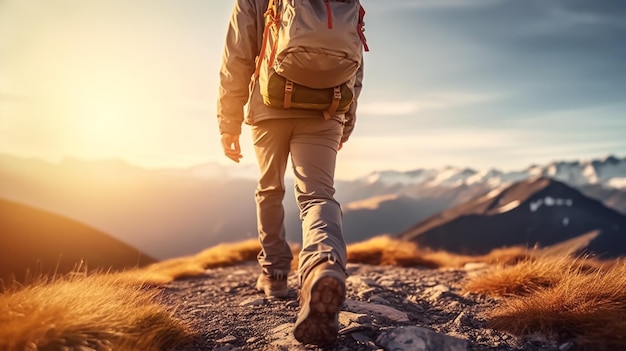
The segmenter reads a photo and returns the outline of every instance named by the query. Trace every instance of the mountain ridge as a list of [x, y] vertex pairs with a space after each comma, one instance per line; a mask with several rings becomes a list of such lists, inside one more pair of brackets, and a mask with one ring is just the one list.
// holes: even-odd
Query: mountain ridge
[[542, 165], [531, 165], [521, 170], [503, 171], [493, 168], [485, 170], [477, 170], [472, 168], [449, 166], [441, 168], [419, 169], [404, 172], [390, 170], [373, 172], [356, 180], [371, 183], [379, 182], [387, 184], [408, 184], [428, 186], [432, 187], [439, 186], [455, 187], [462, 184], [471, 185], [479, 183], [485, 183], [494, 186], [511, 183], [537, 176], [548, 176], [576, 186], [598, 184], [613, 188], [626, 188], [626, 156], [620, 159], [612, 154], [603, 158], [571, 161], [555, 161]]
[[626, 216], [585, 195], [566, 184], [550, 178], [541, 176], [518, 182], [502, 189], [493, 190], [485, 195], [460, 204], [421, 221], [399, 234], [400, 238], [414, 241], [421, 245], [437, 250], [468, 254], [483, 254], [497, 248], [524, 245], [530, 247], [537, 245], [544, 247], [557, 244], [594, 231], [599, 231], [600, 235], [592, 239], [586, 249], [590, 252], [602, 256], [614, 257], [626, 254]]
[[119, 270], [144, 266], [157, 261], [153, 258], [109, 235], [84, 224], [54, 213], [0, 198], [0, 232], [4, 234], [0, 236], [0, 279], [9, 284], [14, 278], [20, 282], [42, 275], [46, 276], [69, 273], [78, 268], [83, 269]]
[[[199, 247], [208, 247], [227, 240], [240, 240], [256, 237], [256, 219], [254, 201], [255, 179], [245, 172], [237, 175], [228, 171], [236, 165], [222, 169], [220, 165], [207, 164], [188, 168], [146, 169], [120, 160], [86, 161], [69, 157], [56, 164], [32, 158], [27, 159], [0, 154], [0, 197], [47, 210], [77, 220], [121, 239], [159, 259], [181, 256], [193, 253]], [[451, 168], [438, 175], [441, 185], [427, 187], [424, 183], [376, 182], [336, 180], [336, 199], [341, 203], [344, 216], [344, 232], [347, 243], [356, 242], [378, 235], [397, 233], [436, 213], [507, 185], [498, 181], [470, 182], [464, 181], [474, 170], [468, 168], [459, 173]], [[626, 214], [626, 189], [609, 188], [599, 184], [590, 184], [576, 188], [619, 211]], [[288, 239], [297, 242], [301, 240], [301, 226], [292, 188], [286, 180], [285, 223]], [[446, 186], [444, 180], [452, 178], [459, 175], [456, 186]], [[607, 159], [604, 163], [616, 165], [619, 158]], [[175, 245], [171, 244], [174, 236], [178, 239]]]

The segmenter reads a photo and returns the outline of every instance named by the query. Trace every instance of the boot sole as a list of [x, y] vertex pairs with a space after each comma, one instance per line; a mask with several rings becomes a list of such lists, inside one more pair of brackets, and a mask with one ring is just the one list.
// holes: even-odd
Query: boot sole
[[312, 286], [308, 296], [303, 295], [304, 299], [294, 330], [294, 337], [300, 342], [304, 344], [312, 344], [320, 346], [333, 344], [336, 340], [338, 331], [338, 322], [337, 317], [345, 298], [345, 292], [346, 292], [344, 280], [335, 271], [325, 271], [320, 274], [321, 276]]

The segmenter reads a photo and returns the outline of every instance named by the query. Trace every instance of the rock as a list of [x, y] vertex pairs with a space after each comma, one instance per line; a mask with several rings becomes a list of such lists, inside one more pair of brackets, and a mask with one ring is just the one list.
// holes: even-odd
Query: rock
[[305, 351], [306, 347], [298, 342], [293, 335], [293, 324], [289, 323], [285, 323], [271, 330], [271, 345], [281, 350]]
[[430, 293], [430, 294], [447, 292], [450, 291], [450, 288], [444, 285], [440, 284], [437, 285], [425, 290], [425, 293]]
[[238, 305], [241, 306], [259, 306], [264, 305], [266, 301], [265, 298], [260, 297], [262, 298], [253, 297], [246, 300], [245, 300]]
[[347, 334], [370, 328], [368, 327], [370, 326], [359, 324], [354, 323], [338, 331], [338, 334], [341, 335]]
[[347, 311], [340, 311], [338, 318], [340, 324], [346, 326], [357, 323], [358, 324], [363, 324], [370, 321], [367, 315], [367, 314], [349, 312]]
[[389, 288], [391, 287], [395, 287], [397, 283], [395, 280], [389, 279], [383, 279], [379, 281], [379, 285], [383, 287]]
[[364, 298], [368, 295], [373, 293], [379, 290], [378, 288], [369, 288], [362, 290], [358, 292], [358, 296], [361, 298]]
[[377, 338], [376, 342], [387, 350], [400, 351], [467, 351], [467, 341], [465, 340], [438, 333], [430, 329], [421, 327], [408, 326], [395, 328], [383, 333]]
[[345, 302], [347, 309], [353, 312], [359, 313], [363, 313], [372, 314], [389, 319], [396, 322], [410, 322], [407, 314], [396, 309], [392, 307], [388, 306], [347, 299]]
[[354, 332], [350, 334], [353, 339], [359, 342], [364, 343], [368, 343], [372, 341], [372, 339], [367, 335], [361, 332]]
[[439, 284], [435, 286], [424, 290], [424, 294], [430, 301], [439, 299], [443, 295], [449, 292], [450, 292], [450, 288], [444, 285], [440, 284]]
[[465, 316], [465, 312], [462, 312], [457, 315], [453, 322], [456, 327], [461, 327], [463, 324]]
[[389, 301], [383, 297], [379, 294], [371, 296], [368, 300], [368, 302], [384, 305], [390, 305]]
[[244, 269], [239, 269], [234, 271], [227, 277], [240, 276], [244, 276], [249, 275], [249, 271]]
[[[360, 264], [348, 267], [351, 275], [346, 284], [346, 301], [339, 312], [340, 334], [335, 344], [324, 351], [360, 351], [421, 350], [464, 351], [468, 349], [475, 351], [580, 351], [580, 345], [563, 341], [559, 343], [531, 335], [517, 336], [507, 332], [487, 328], [481, 314], [496, 307], [499, 301], [486, 295], [469, 293], [462, 296], [457, 295], [470, 272], [464, 269], [450, 270], [380, 266]], [[268, 351], [322, 351], [298, 343], [293, 336], [293, 324], [297, 317], [299, 306], [295, 292], [284, 299], [265, 298], [254, 290], [254, 286], [258, 272], [258, 263], [251, 262], [236, 266], [212, 269], [210, 275], [180, 280], [164, 286], [163, 300], [174, 309], [175, 315], [189, 325], [196, 335], [187, 345], [182, 345], [171, 351], [196, 351], [200, 350], [239, 351], [263, 350]], [[289, 286], [298, 286], [297, 276], [292, 274], [288, 278]], [[223, 293], [229, 287], [232, 293]], [[32, 351], [38, 347], [33, 344]]]
[[374, 279], [361, 276], [351, 276], [346, 279], [346, 283], [350, 283], [359, 286], [359, 285], [363, 286], [368, 287], [380, 288], [380, 286]]
[[232, 335], [228, 335], [224, 337], [215, 341], [218, 343], [228, 343], [236, 341], [238, 339], [234, 336]]

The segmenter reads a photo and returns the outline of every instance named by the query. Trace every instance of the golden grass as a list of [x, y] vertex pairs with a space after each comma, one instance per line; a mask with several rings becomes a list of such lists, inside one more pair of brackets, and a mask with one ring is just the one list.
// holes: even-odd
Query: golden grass
[[251, 239], [246, 241], [220, 244], [205, 250], [195, 255], [191, 256], [172, 259], [156, 263], [143, 268], [124, 272], [123, 276], [128, 279], [150, 284], [164, 284], [177, 279], [194, 276], [198, 276], [204, 274], [207, 269], [213, 268], [230, 266], [247, 261], [251, 261], [255, 260], [261, 248], [257, 239]]
[[528, 249], [520, 247], [497, 249], [485, 255], [474, 256], [453, 254], [448, 252], [440, 251], [432, 251], [421, 248], [413, 242], [394, 238], [389, 236], [383, 235], [358, 243], [352, 244], [347, 247], [348, 258], [348, 262], [378, 265], [388, 265], [404, 267], [421, 266], [432, 268], [458, 268], [463, 266], [468, 263], [500, 263], [509, 264], [514, 263], [527, 257], [529, 253]]
[[503, 297], [496, 309], [486, 314], [492, 327], [520, 334], [537, 332], [548, 335], [557, 335], [574, 336], [583, 344], [591, 347], [595, 350], [612, 350], [623, 349], [626, 345], [626, 261], [616, 261], [603, 263], [596, 260], [562, 256], [560, 257], [538, 257], [521, 262], [515, 266], [501, 267], [473, 279], [465, 286], [465, 290]]
[[547, 256], [538, 251], [512, 265], [497, 265], [487, 274], [472, 278], [465, 286], [463, 290], [495, 296], [514, 296], [532, 293], [540, 289], [554, 286], [571, 273], [588, 274], [612, 266], [610, 262], [602, 262], [592, 258], [574, 257], [564, 255], [556, 256]]
[[190, 335], [186, 326], [180, 321], [174, 318], [172, 312], [157, 301], [158, 290], [144, 287], [138, 284], [129, 282], [113, 274], [74, 274], [47, 280], [43, 279], [24, 287], [15, 286], [0, 294], [0, 350], [59, 350], [64, 348], [73, 349], [80, 345], [99, 350], [159, 350], [171, 347], [187, 339]]
[[0, 296], [0, 350], [15, 350], [58, 349], [83, 345], [96, 349], [131, 350], [160, 350], [185, 341], [190, 336], [187, 327], [173, 317], [172, 311], [158, 301], [159, 291], [153, 287], [177, 279], [205, 274], [206, 269], [227, 266], [256, 259], [260, 246], [257, 239], [242, 242], [216, 245], [193, 256], [172, 259], [141, 268], [118, 273], [96, 274], [77, 273], [54, 277], [35, 279], [23, 287], [16, 285], [4, 291]]
[[[190, 335], [187, 327], [173, 317], [172, 311], [158, 302], [158, 289], [149, 286], [162, 284], [186, 277], [201, 275], [209, 268], [230, 266], [247, 261], [254, 261], [261, 248], [257, 239], [242, 242], [221, 244], [194, 255], [160, 262], [147, 267], [114, 274], [78, 274], [38, 281], [24, 287], [9, 289], [0, 295], [0, 351], [57, 349], [82, 345], [105, 350], [153, 350], [166, 349], [176, 343], [184, 342]], [[626, 342], [626, 261], [601, 262], [584, 258], [573, 259], [566, 255], [542, 255], [542, 251], [516, 247], [495, 250], [483, 256], [466, 256], [421, 249], [414, 243], [385, 236], [381, 236], [348, 246], [348, 261], [354, 263], [402, 266], [423, 266], [435, 268], [457, 268], [471, 262], [482, 262], [495, 265], [484, 274], [474, 278], [467, 283], [465, 290], [503, 297], [499, 305], [486, 316], [493, 327], [519, 334], [536, 332], [572, 335], [586, 345], [593, 345], [593, 349], [608, 350], [624, 348]], [[292, 268], [296, 269], [299, 246], [291, 245], [295, 259]]]

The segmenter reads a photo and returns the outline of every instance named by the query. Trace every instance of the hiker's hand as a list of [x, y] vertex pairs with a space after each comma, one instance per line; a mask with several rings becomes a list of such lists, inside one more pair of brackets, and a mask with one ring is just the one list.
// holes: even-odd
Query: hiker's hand
[[221, 142], [225, 155], [232, 160], [238, 164], [242, 157], [241, 152], [239, 141], [239, 135], [235, 135], [227, 133], [223, 133], [221, 137]]
[[337, 151], [340, 151], [341, 150], [343, 146], [343, 142], [340, 142], [338, 147]]

